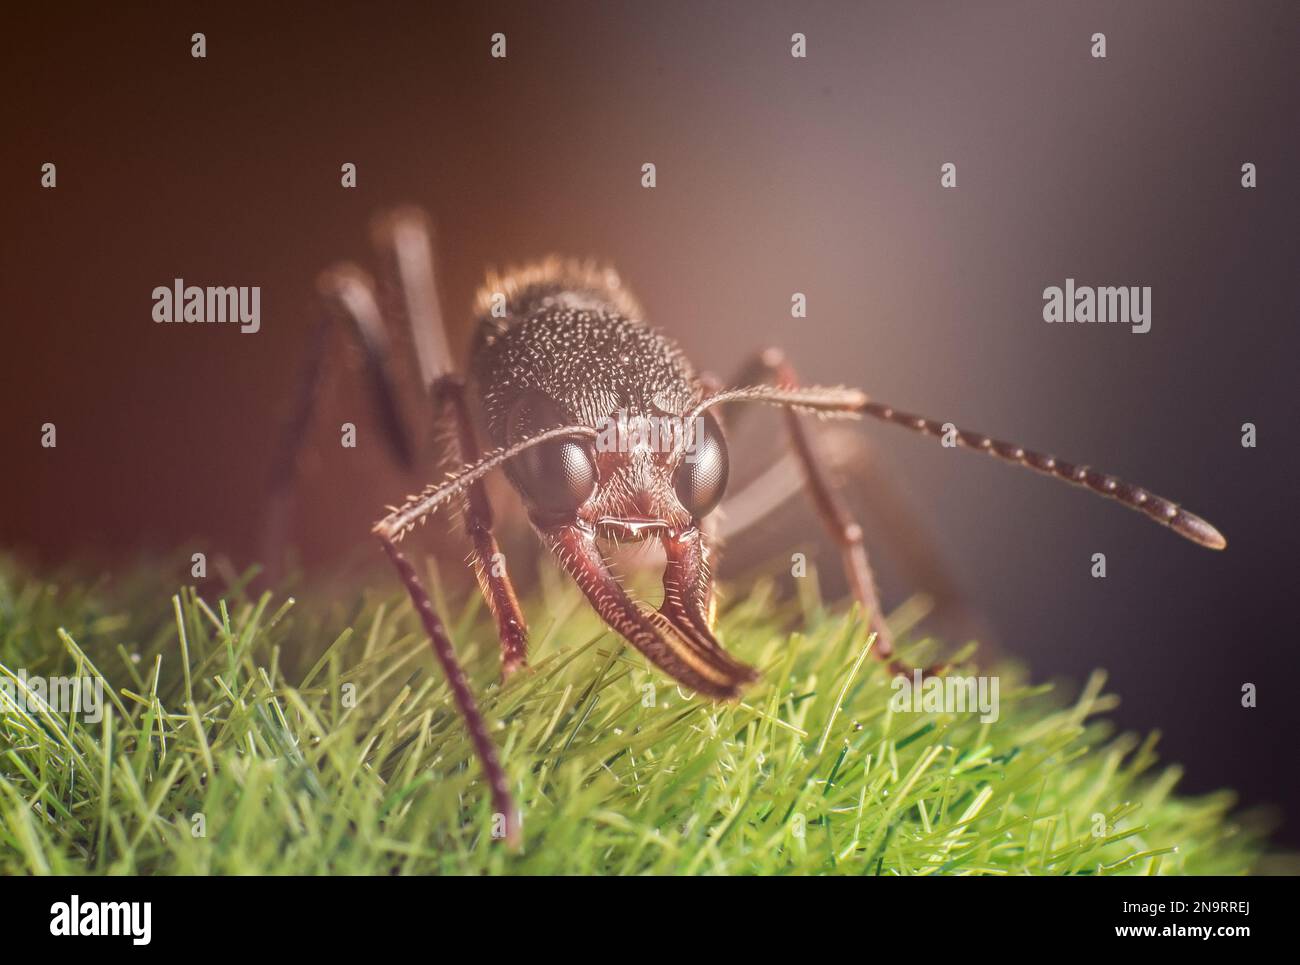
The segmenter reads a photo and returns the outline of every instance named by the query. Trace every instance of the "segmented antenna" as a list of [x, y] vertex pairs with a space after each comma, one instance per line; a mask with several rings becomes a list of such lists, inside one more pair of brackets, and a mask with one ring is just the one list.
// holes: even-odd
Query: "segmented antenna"
[[817, 386], [789, 387], [758, 385], [730, 389], [705, 397], [691, 413], [692, 417], [714, 405], [734, 401], [756, 401], [825, 416], [868, 415], [924, 435], [943, 438], [950, 435], [957, 446], [985, 452], [1005, 462], [1027, 468], [1086, 489], [1141, 513], [1187, 539], [1207, 548], [1221, 550], [1226, 547], [1226, 539], [1213, 525], [1169, 500], [1141, 487], [1084, 465], [1079, 465], [954, 426], [946, 432], [945, 424], [874, 401], [856, 389]]
[[859, 407], [863, 413], [922, 434], [943, 437], [950, 433], [958, 446], [983, 451], [1005, 462], [1025, 467], [1087, 489], [1103, 497], [1112, 499], [1171, 529], [1181, 536], [1204, 547], [1219, 550], [1226, 548], [1226, 540], [1216, 528], [1200, 517], [1183, 509], [1171, 501], [1136, 485], [1084, 465], [1078, 465], [1013, 444], [954, 427], [945, 432], [945, 424], [868, 400]]
[[401, 507], [390, 507], [390, 513], [372, 527], [372, 531], [386, 540], [398, 541], [413, 527], [453, 496], [462, 492], [489, 472], [529, 448], [555, 439], [574, 436], [594, 437], [598, 434], [596, 429], [583, 425], [571, 425], [549, 429], [507, 447], [503, 447], [483, 455], [477, 462], [449, 475], [443, 482], [426, 487], [420, 494], [409, 496]]

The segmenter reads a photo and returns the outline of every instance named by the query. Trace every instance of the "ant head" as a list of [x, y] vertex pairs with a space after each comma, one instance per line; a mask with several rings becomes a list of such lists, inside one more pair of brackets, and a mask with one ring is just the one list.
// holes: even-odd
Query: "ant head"
[[[594, 437], [557, 438], [526, 450], [507, 464], [508, 475], [527, 503], [533, 523], [543, 530], [576, 522], [596, 534], [617, 541], [637, 541], [650, 536], [673, 537], [692, 528], [720, 503], [728, 478], [728, 455], [720, 426], [711, 413], [703, 412], [683, 417], [648, 407], [647, 411], [621, 408], [596, 420]], [[531, 391], [514, 401], [507, 418], [507, 437], [511, 444], [551, 428], [575, 423], [575, 415], [544, 393]]]

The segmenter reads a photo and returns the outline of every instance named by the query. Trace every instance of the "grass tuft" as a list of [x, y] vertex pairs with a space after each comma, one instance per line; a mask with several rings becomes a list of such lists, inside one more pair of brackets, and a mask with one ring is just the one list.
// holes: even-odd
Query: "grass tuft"
[[550, 586], [525, 608], [533, 616], [532, 670], [500, 686], [493, 628], [476, 596], [467, 598], [448, 626], [482, 703], [524, 816], [525, 847], [517, 853], [494, 841], [487, 788], [418, 622], [395, 583], [338, 603], [249, 596], [238, 587], [211, 598], [186, 587], [169, 600], [144, 573], [111, 583], [45, 582], [9, 561], [0, 561], [0, 678], [87, 674], [104, 682], [106, 711], [95, 725], [74, 714], [0, 705], [0, 874], [320, 874], [507, 873], [568, 874], [1237, 874], [1255, 868], [1265, 847], [1260, 824], [1231, 814], [1231, 793], [1188, 798], [1173, 793], [1179, 770], [1156, 767], [1155, 739], [1115, 733], [1101, 715], [1115, 705], [1095, 675], [1070, 702], [1011, 667], [1000, 667], [1000, 719], [984, 724], [972, 713], [894, 712], [889, 676], [865, 651], [865, 631], [856, 614], [828, 615], [817, 601], [779, 602], [763, 587], [723, 609], [719, 633], [732, 652], [762, 668], [762, 679], [738, 705], [718, 705], [680, 691], [602, 627], [572, 591]]

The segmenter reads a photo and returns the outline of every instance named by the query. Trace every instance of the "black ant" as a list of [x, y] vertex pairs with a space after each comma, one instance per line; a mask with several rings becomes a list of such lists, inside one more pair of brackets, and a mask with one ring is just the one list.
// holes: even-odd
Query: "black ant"
[[[413, 568], [396, 546], [405, 533], [451, 499], [460, 497], [480, 586], [496, 620], [505, 677], [526, 665], [527, 627], [492, 530], [493, 516], [482, 479], [501, 467], [525, 503], [535, 531], [607, 624], [680, 684], [718, 699], [734, 698], [758, 674], [726, 653], [715, 637], [711, 521], [728, 483], [728, 452], [716, 407], [739, 401], [781, 406], [809, 494], [842, 555], [849, 583], [877, 638], [875, 653], [900, 672], [858, 523], [849, 514], [816, 455], [802, 414], [852, 418], [867, 415], [1075, 484], [1134, 509], [1199, 545], [1222, 550], [1227, 541], [1211, 524], [1152, 492], [1104, 473], [893, 408], [853, 388], [802, 386], [779, 350], [760, 352], [728, 388], [698, 374], [674, 341], [645, 323], [643, 312], [612, 270], [556, 259], [489, 279], [480, 291], [468, 381], [452, 368], [438, 305], [427, 221], [420, 212], [404, 208], [377, 221], [374, 238], [401, 290], [424, 385], [439, 412], [450, 419], [461, 468], [390, 511], [373, 530], [404, 581], [473, 739], [508, 839], [518, 841], [518, 819], [503, 770], [443, 625]], [[413, 449], [396, 395], [384, 319], [370, 279], [357, 268], [346, 264], [323, 274], [318, 285], [328, 310], [307, 367], [307, 377], [273, 476], [281, 504], [292, 480], [295, 457], [305, 435], [320, 376], [326, 328], [338, 321], [351, 325], [363, 348], [386, 438], [399, 463], [413, 465]], [[630, 598], [607, 565], [601, 544], [658, 539], [665, 555], [663, 604], [652, 611]], [[491, 445], [481, 450], [480, 431]]]

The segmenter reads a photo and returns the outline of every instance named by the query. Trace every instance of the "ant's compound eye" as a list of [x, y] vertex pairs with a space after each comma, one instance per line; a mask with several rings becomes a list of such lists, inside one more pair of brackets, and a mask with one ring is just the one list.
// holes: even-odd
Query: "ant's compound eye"
[[695, 517], [703, 517], [713, 510], [723, 498], [729, 474], [729, 460], [720, 427], [712, 415], [705, 412], [694, 426], [695, 434], [692, 451], [688, 452], [676, 474], [675, 489], [682, 506]]
[[516, 479], [523, 492], [536, 509], [548, 515], [571, 515], [592, 495], [597, 481], [596, 468], [587, 443], [574, 440], [557, 439], [536, 446], [520, 454], [515, 461]]
[[[597, 481], [597, 472], [589, 440], [559, 438], [527, 449], [507, 463], [507, 472], [534, 509], [548, 516], [570, 516], [593, 494]], [[512, 405], [507, 427], [510, 442], [514, 443], [548, 429], [570, 424], [571, 420], [547, 397], [538, 393], [528, 393]]]

